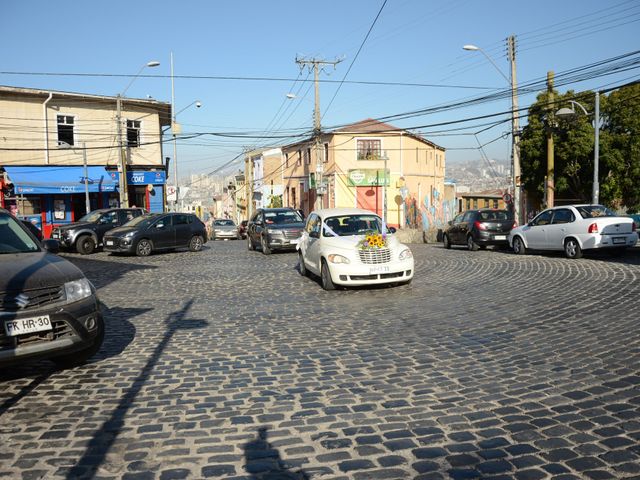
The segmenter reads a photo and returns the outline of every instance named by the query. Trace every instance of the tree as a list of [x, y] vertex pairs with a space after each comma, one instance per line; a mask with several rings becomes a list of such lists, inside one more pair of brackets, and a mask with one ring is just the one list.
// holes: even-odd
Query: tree
[[[556, 199], [574, 202], [591, 202], [594, 165], [594, 129], [592, 124], [595, 107], [595, 93], [589, 91], [578, 94], [569, 91], [562, 95], [554, 91], [554, 101], [549, 105], [547, 92], [540, 94], [529, 110], [528, 124], [523, 130], [520, 143], [521, 149], [522, 180], [530, 198], [540, 204], [544, 195], [547, 166], [547, 133], [550, 128], [553, 135], [555, 164], [554, 173]], [[602, 124], [600, 133], [599, 166], [600, 202], [615, 208], [626, 206], [631, 213], [640, 210], [640, 84], [622, 88], [600, 98]], [[579, 107], [574, 107], [577, 115], [570, 119], [560, 119], [555, 116], [555, 111], [564, 106], [571, 107], [569, 100], [577, 101], [590, 113], [586, 116]]]

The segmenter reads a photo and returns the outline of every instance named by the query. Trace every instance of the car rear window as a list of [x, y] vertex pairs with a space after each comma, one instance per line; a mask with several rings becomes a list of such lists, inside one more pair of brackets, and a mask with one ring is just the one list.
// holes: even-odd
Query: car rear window
[[495, 221], [509, 220], [513, 219], [513, 215], [510, 211], [506, 210], [494, 210], [490, 211], [479, 211], [479, 219], [483, 221], [488, 221], [497, 220]]
[[580, 206], [576, 207], [581, 216], [585, 219], [589, 218], [606, 217], [612, 217], [617, 215], [605, 207], [601, 205], [587, 205], [585, 206]]

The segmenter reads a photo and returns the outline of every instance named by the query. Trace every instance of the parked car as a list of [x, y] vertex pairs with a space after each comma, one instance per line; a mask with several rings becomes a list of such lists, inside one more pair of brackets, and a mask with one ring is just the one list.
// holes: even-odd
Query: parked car
[[574, 259], [581, 258], [584, 251], [594, 249], [607, 249], [614, 252], [622, 252], [628, 247], [635, 245], [638, 239], [635, 225], [632, 218], [618, 216], [602, 205], [569, 205], [551, 208], [543, 211], [527, 224], [516, 228], [509, 234], [509, 243], [516, 254], [525, 254], [528, 249], [535, 250], [553, 250], [564, 251], [566, 257]]
[[216, 219], [212, 221], [211, 228], [211, 240], [222, 239], [241, 239], [240, 235], [238, 232], [238, 227], [233, 220], [227, 219]]
[[50, 238], [58, 240], [63, 248], [69, 249], [73, 249], [82, 254], [90, 254], [103, 244], [103, 238], [106, 232], [124, 224], [131, 220], [144, 214], [145, 210], [141, 208], [112, 208], [108, 209], [101, 209], [93, 211], [88, 214], [81, 217], [79, 221], [54, 228]]
[[84, 362], [99, 350], [104, 338], [104, 323], [95, 289], [91, 283], [80, 270], [68, 261], [56, 255], [59, 246], [56, 240], [44, 240], [41, 244], [36, 241], [21, 222], [4, 209], [0, 209], [0, 297], [0, 367], [29, 360], [49, 359], [62, 367], [71, 367]]
[[375, 213], [361, 209], [336, 208], [314, 211], [308, 216], [304, 232], [299, 243], [299, 268], [302, 275], [306, 276], [310, 273], [320, 276], [322, 287], [326, 290], [334, 290], [337, 285], [346, 286], [355, 286], [390, 283], [407, 284], [412, 281], [414, 274], [414, 262], [411, 250], [394, 236], [395, 228], [383, 233], [382, 220]]
[[174, 212], [161, 214], [147, 214], [137, 217], [121, 227], [116, 228], [108, 232], [104, 238], [104, 250], [113, 253], [134, 253], [139, 256], [148, 256], [154, 251], [158, 251], [179, 248], [187, 248], [192, 251], [200, 251], [207, 240], [206, 226], [195, 214], [178, 213]]
[[508, 234], [516, 225], [512, 211], [507, 210], [491, 209], [478, 209], [463, 212], [457, 215], [449, 224], [443, 233], [443, 243], [445, 248], [449, 249], [453, 245], [464, 245], [470, 250], [486, 249], [488, 245], [508, 247]]
[[263, 254], [267, 255], [276, 250], [295, 250], [297, 241], [301, 237], [304, 226], [304, 221], [297, 210], [290, 208], [262, 208], [257, 210], [248, 223], [247, 230], [247, 241], [249, 250], [255, 250], [259, 244]]
[[35, 225], [30, 221], [28, 220], [23, 219], [21, 221], [26, 228], [40, 241], [44, 240], [43, 239], [43, 235], [41, 230]]
[[246, 220], [242, 220], [240, 224], [239, 226], [238, 224], [238, 233], [241, 239], [246, 239], [247, 233], [247, 227], [248, 221]]

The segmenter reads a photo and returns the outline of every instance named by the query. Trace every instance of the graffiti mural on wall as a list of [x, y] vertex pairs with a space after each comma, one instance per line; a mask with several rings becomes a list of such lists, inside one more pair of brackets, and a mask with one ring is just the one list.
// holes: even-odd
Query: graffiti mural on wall
[[431, 200], [431, 195], [425, 195], [420, 204], [414, 195], [407, 193], [404, 197], [405, 223], [407, 228], [414, 228], [426, 230], [441, 228], [447, 224], [455, 215], [456, 204], [455, 199], [449, 200], [444, 199], [442, 192], [434, 189]]

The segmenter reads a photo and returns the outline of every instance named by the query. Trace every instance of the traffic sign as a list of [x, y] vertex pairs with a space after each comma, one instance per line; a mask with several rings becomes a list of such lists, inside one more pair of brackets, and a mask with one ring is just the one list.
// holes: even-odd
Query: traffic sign
[[502, 199], [507, 203], [512, 203], [512, 195], [508, 193], [504, 193]]

